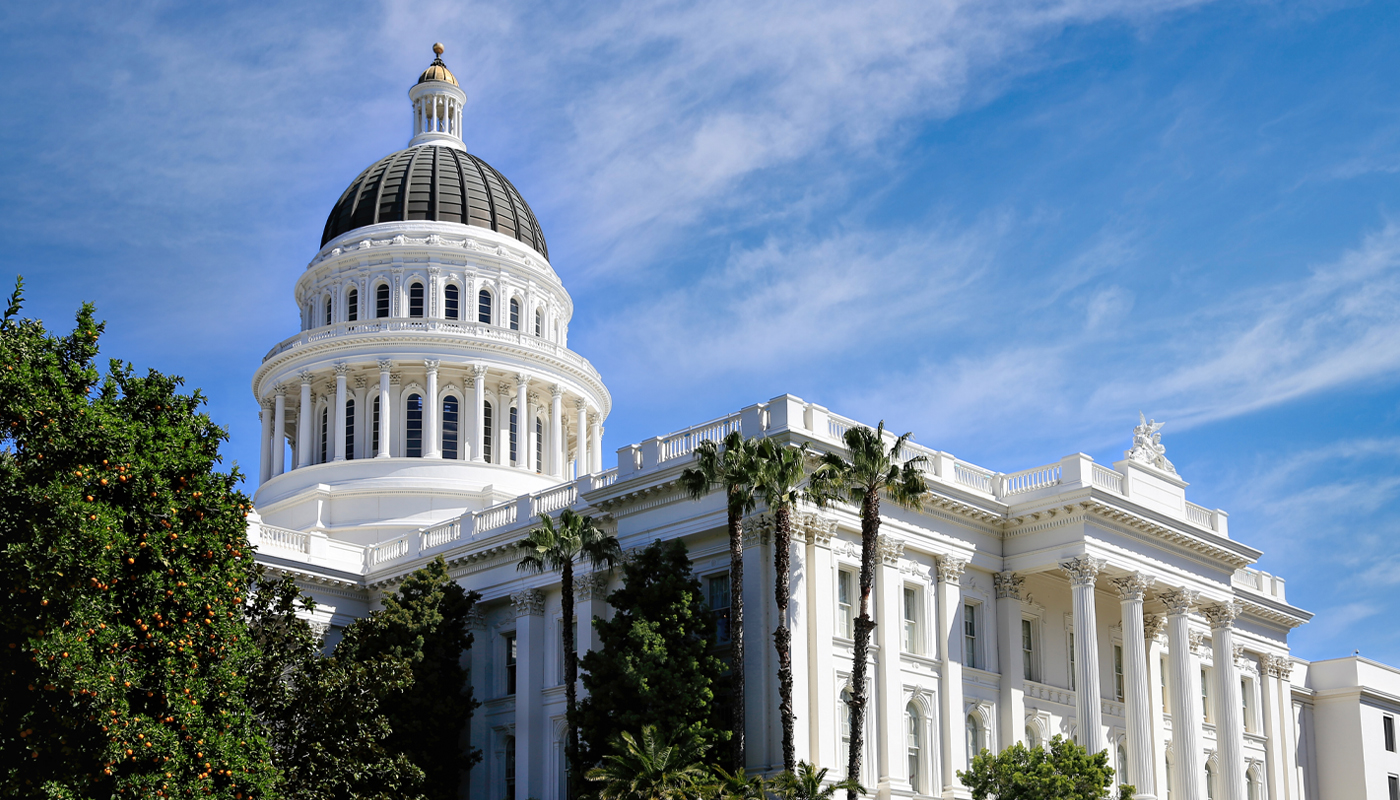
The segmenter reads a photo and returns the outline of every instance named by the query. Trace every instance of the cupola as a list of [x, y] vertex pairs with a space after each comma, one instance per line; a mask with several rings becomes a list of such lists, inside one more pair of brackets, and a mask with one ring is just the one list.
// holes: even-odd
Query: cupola
[[465, 150], [461, 126], [466, 95], [460, 87], [456, 78], [441, 59], [444, 48], [441, 43], [434, 43], [433, 48], [435, 58], [409, 93], [413, 109], [413, 134], [409, 147], [425, 144], [435, 144]]

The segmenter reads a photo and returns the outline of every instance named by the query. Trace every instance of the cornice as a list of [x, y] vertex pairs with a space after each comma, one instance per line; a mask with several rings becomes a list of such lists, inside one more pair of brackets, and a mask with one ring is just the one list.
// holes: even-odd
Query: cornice
[[1092, 499], [1080, 500], [1078, 504], [1089, 515], [1163, 540], [1182, 548], [1238, 569], [1244, 568], [1253, 563], [1255, 559], [1247, 557], [1236, 550], [1215, 545], [1198, 535], [1184, 532], [1156, 522], [1145, 517]]

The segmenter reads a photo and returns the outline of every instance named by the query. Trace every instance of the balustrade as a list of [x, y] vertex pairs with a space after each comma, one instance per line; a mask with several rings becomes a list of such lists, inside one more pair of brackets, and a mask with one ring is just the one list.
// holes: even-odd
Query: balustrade
[[1123, 475], [1117, 471], [1106, 468], [1097, 464], [1092, 464], [1092, 479], [1093, 485], [1121, 494], [1123, 490]]
[[259, 537], [260, 543], [275, 549], [286, 550], [299, 553], [307, 553], [307, 534], [289, 529], [265, 525], [259, 525]]
[[1185, 505], [1186, 517], [1189, 522], [1211, 530], [1215, 530], [1215, 513], [1209, 509], [1187, 501]]
[[1062, 474], [1062, 467], [1059, 463], [1013, 473], [1003, 477], [1002, 497], [1007, 497], [1055, 486], [1061, 484]]
[[740, 430], [740, 414], [732, 414], [725, 417], [685, 429], [662, 438], [660, 445], [659, 463], [662, 463], [688, 455], [695, 451], [703, 441], [721, 442], [729, 433]]

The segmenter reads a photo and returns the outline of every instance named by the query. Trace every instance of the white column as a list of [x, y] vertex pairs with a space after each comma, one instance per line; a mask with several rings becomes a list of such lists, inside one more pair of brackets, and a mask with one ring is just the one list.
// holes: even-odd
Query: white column
[[1060, 567], [1069, 577], [1072, 590], [1073, 607], [1076, 707], [1082, 745], [1093, 755], [1107, 748], [1102, 722], [1095, 599], [1095, 581], [1106, 562], [1086, 555], [1061, 563]]
[[1291, 691], [1288, 683], [1291, 672], [1291, 661], [1287, 657], [1267, 653], [1259, 659], [1263, 686], [1263, 724], [1267, 738], [1266, 757], [1268, 800], [1295, 800], [1295, 795], [1289, 792], [1290, 775], [1294, 773], [1289, 756], [1287, 729], [1291, 724]]
[[[791, 703], [794, 720], [793, 742], [795, 752], [800, 759], [812, 761], [814, 727], [813, 718], [808, 712], [808, 698], [811, 691], [811, 666], [807, 644], [809, 640], [808, 629], [813, 623], [813, 611], [807, 600], [812, 577], [808, 568], [807, 545], [811, 538], [813, 515], [795, 513], [791, 515], [792, 539], [789, 554], [790, 562], [787, 625], [790, 632], [792, 681]], [[779, 717], [776, 739], [781, 754], [781, 717]]]
[[1214, 666], [1217, 746], [1220, 758], [1220, 785], [1223, 789], [1223, 800], [1245, 800], [1243, 741], [1244, 728], [1239, 674], [1235, 666], [1233, 635], [1233, 623], [1239, 612], [1239, 606], [1232, 601], [1201, 609], [1212, 627], [1212, 647]]
[[578, 419], [577, 423], [576, 446], [577, 457], [576, 464], [576, 478], [589, 473], [589, 465], [587, 441], [587, 407], [586, 402], [582, 397], [575, 400]]
[[1138, 573], [1111, 581], [1120, 596], [1122, 614], [1125, 710], [1127, 733], [1128, 774], [1126, 782], [1134, 786], [1137, 800], [1155, 800], [1156, 794], [1154, 779], [1154, 753], [1152, 744], [1151, 685], [1149, 681], [1143, 611], [1145, 592], [1155, 582], [1152, 577]]
[[1144, 632], [1147, 645], [1149, 682], [1151, 694], [1150, 708], [1154, 742], [1154, 749], [1155, 787], [1161, 787], [1160, 797], [1164, 795], [1167, 779], [1166, 746], [1169, 739], [1166, 729], [1166, 712], [1162, 690], [1167, 680], [1164, 663], [1165, 645], [1162, 634], [1167, 624], [1166, 617], [1158, 615], [1144, 615]]
[[601, 441], [602, 431], [600, 415], [596, 412], [589, 415], [589, 443], [588, 452], [590, 468], [590, 473], [596, 474], [602, 471], [602, 462]]
[[530, 460], [528, 450], [529, 441], [528, 430], [528, 393], [529, 377], [524, 373], [518, 373], [516, 377], [516, 404], [517, 434], [515, 467], [522, 470], [529, 471], [530, 467]]
[[1173, 750], [1175, 757], [1172, 780], [1173, 800], [1202, 800], [1202, 755], [1197, 737], [1200, 726], [1201, 708], [1198, 694], [1193, 693], [1192, 666], [1188, 623], [1190, 610], [1198, 596], [1198, 592], [1187, 590], [1172, 590], [1157, 595], [1168, 608], [1169, 689], [1172, 712]]
[[843, 775], [847, 764], [838, 763], [839, 714], [847, 713], [844, 706], [839, 707], [839, 692], [836, 686], [833, 651], [835, 598], [833, 555], [831, 544], [835, 529], [835, 520], [814, 514], [808, 548], [810, 569], [806, 601], [811, 611], [811, 623], [808, 627], [807, 645], [811, 677], [807, 719], [811, 721], [809, 736], [814, 743], [809, 758], [816, 766], [830, 769], [835, 776]]
[[260, 463], [259, 484], [266, 482], [272, 475], [272, 457], [273, 413], [272, 405], [266, 400], [260, 402], [260, 413], [259, 411], [261, 434]]
[[388, 360], [379, 360], [378, 365], [380, 370], [379, 389], [379, 445], [378, 458], [387, 458], [391, 456], [391, 448], [390, 423], [391, 419], [390, 408], [391, 404], [390, 387], [392, 362]]
[[993, 575], [996, 598], [996, 612], [998, 627], [998, 649], [1000, 674], [999, 704], [1001, 737], [999, 746], [1003, 749], [1015, 743], [1025, 743], [1024, 679], [1025, 669], [1021, 635], [1022, 612], [1021, 589], [1024, 579], [1015, 573], [1007, 571]]
[[879, 699], [880, 712], [867, 722], [876, 746], [877, 782], [875, 793], [879, 796], [889, 796], [891, 786], [907, 791], [909, 782], [907, 771], [901, 654], [902, 650], [902, 602], [903, 582], [897, 565], [905, 543], [881, 534], [877, 544], [877, 556], [880, 560], [875, 591], [875, 619], [883, 621], [875, 629], [875, 642], [879, 649], [876, 671], [877, 680], [872, 682], [871, 696]]
[[962, 649], [962, 633], [958, 628], [962, 606], [959, 580], [968, 562], [951, 556], [938, 556], [936, 560], [937, 586], [938, 645], [942, 662], [939, 679], [939, 693], [941, 732], [941, 774], [944, 798], [965, 798], [971, 796], [956, 776], [957, 771], [967, 769], [966, 736], [966, 717], [963, 706]]
[[275, 388], [274, 408], [274, 439], [272, 443], [272, 451], [273, 475], [279, 475], [285, 472], [286, 426], [285, 399], [286, 387], [280, 384]]
[[563, 478], [563, 429], [562, 406], [563, 388], [555, 383], [551, 388], [549, 459], [550, 474], [556, 478]]
[[[538, 393], [531, 391], [528, 395], [528, 413], [526, 417], [528, 449], [525, 455], [526, 470], [535, 473], [537, 469], [536, 456], [537, 451], [544, 457], [544, 442], [540, 440], [542, 435], [536, 429], [536, 420], [540, 413], [540, 399]], [[539, 463], [539, 473], [544, 474], [544, 465]]]
[[439, 438], [439, 424], [440, 404], [438, 400], [438, 374], [439, 360], [424, 360], [426, 371], [426, 384], [423, 413], [423, 457], [428, 458], [441, 458], [441, 450]]
[[335, 461], [344, 461], [350, 454], [345, 453], [346, 422], [347, 376], [348, 364], [335, 364], [335, 387], [334, 428], [333, 457]]
[[495, 438], [497, 445], [494, 449], [493, 458], [493, 463], [507, 466], [511, 465], [509, 448], [510, 450], [509, 411], [511, 402], [510, 385], [504, 382], [499, 382], [497, 389], [498, 412], [496, 416], [496, 426], [497, 430]]
[[530, 589], [511, 595], [517, 617], [517, 690], [514, 698], [516, 731], [516, 797], [543, 797], [543, 776], [549, 751], [542, 710], [542, 699], [545, 653], [544, 595], [540, 590]]
[[474, 397], [475, 417], [473, 423], [472, 443], [473, 449], [472, 461], [480, 462], [484, 460], [485, 429], [484, 425], [485, 395], [485, 379], [487, 368], [483, 365], [472, 365], [471, 370]]
[[298, 413], [297, 464], [298, 469], [311, 464], [311, 449], [312, 406], [311, 383], [313, 377], [310, 372], [302, 372], [299, 377], [301, 381], [300, 398], [300, 404]]

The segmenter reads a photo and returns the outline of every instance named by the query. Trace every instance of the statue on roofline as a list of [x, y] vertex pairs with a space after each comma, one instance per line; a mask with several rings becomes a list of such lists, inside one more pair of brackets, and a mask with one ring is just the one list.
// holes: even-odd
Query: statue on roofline
[[1133, 447], [1125, 453], [1125, 458], [1150, 466], [1171, 474], [1177, 474], [1174, 466], [1165, 456], [1165, 448], [1162, 444], [1160, 430], [1165, 423], [1156, 423], [1155, 419], [1149, 420], [1140, 411], [1140, 423], [1134, 430]]

